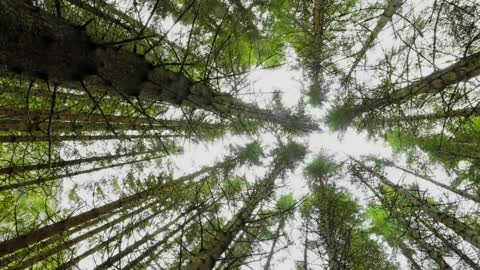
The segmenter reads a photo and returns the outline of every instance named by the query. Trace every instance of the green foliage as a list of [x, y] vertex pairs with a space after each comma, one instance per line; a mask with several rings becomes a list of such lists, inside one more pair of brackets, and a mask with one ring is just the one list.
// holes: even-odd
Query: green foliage
[[301, 162], [305, 156], [307, 152], [307, 148], [305, 145], [289, 140], [287, 144], [283, 144], [279, 146], [273, 151], [273, 155], [274, 155], [277, 162], [286, 162], [288, 169], [294, 169], [297, 163]]
[[246, 145], [244, 151], [245, 159], [247, 160], [253, 164], [260, 164], [261, 162], [262, 157], [264, 157], [264, 153], [262, 147], [259, 143], [251, 143]]
[[278, 199], [276, 203], [276, 207], [280, 210], [290, 210], [296, 203], [296, 201], [292, 194], [287, 194], [283, 195]]
[[316, 157], [312, 162], [305, 167], [304, 172], [305, 176], [312, 179], [322, 180], [334, 174], [339, 170], [339, 166], [333, 159], [333, 158], [325, 153], [321, 152]]

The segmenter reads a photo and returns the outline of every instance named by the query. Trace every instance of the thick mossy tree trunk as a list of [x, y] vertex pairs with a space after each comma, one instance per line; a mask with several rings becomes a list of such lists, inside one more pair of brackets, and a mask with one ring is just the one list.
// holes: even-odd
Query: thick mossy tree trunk
[[317, 125], [298, 117], [293, 116], [286, 112], [274, 112], [258, 108], [254, 105], [245, 103], [225, 93], [221, 93], [213, 89], [204, 82], [194, 82], [182, 74], [168, 70], [160, 66], [154, 66], [143, 57], [132, 52], [107, 45], [103, 45], [96, 41], [92, 40], [83, 27], [73, 25], [62, 19], [49, 14], [20, 0], [8, 0], [0, 2], [0, 31], [4, 34], [0, 35], [0, 73], [12, 73], [27, 79], [35, 78], [49, 81], [54, 84], [75, 88], [100, 89], [115, 91], [126, 97], [141, 97], [169, 103], [208, 110], [225, 117], [244, 117], [278, 124], [286, 127], [309, 131], [318, 129]]

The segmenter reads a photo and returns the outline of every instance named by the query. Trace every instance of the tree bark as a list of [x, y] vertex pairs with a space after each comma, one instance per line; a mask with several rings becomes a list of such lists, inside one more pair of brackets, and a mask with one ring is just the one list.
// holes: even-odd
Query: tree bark
[[273, 241], [269, 254], [267, 258], [267, 261], [264, 267], [264, 270], [268, 270], [270, 269], [270, 265], [274, 254], [275, 254], [275, 249], [278, 239], [279, 239], [281, 230], [284, 228], [287, 216], [285, 215], [283, 216], [282, 216], [280, 221], [275, 232]]
[[415, 254], [415, 251], [408, 247], [403, 241], [399, 239], [398, 243], [397, 241], [397, 246], [398, 246], [401, 252], [407, 259], [410, 263], [412, 267], [416, 270], [423, 270], [423, 269], [415, 260], [412, 255]]
[[35, 78], [47, 80], [54, 84], [79, 88], [79, 82], [90, 89], [101, 89], [120, 92], [123, 96], [134, 97], [141, 97], [169, 103], [207, 110], [225, 117], [237, 116], [275, 123], [286, 127], [309, 131], [318, 129], [317, 125], [304, 119], [290, 115], [286, 112], [273, 112], [259, 108], [254, 105], [245, 103], [225, 93], [218, 92], [205, 83], [192, 81], [183, 74], [170, 71], [160, 66], [156, 67], [137, 54], [111, 46], [99, 44], [91, 39], [83, 27], [74, 26], [62, 19], [48, 14], [40, 9], [29, 5], [21, 0], [9, 0], [0, 2], [0, 30], [5, 34], [0, 37], [0, 62], [8, 72], [27, 78]]
[[182, 266], [182, 270], [211, 270], [220, 257], [228, 248], [239, 232], [243, 231], [251, 216], [262, 200], [268, 197], [271, 193], [274, 187], [276, 178], [285, 170], [285, 162], [281, 162], [274, 165], [275, 166], [265, 179], [255, 185], [255, 190], [253, 194], [241, 209], [221, 228], [216, 232], [213, 240], [206, 243], [203, 249], [198, 252], [186, 265]]
[[49, 163], [36, 164], [19, 166], [12, 166], [8, 167], [0, 168], [0, 175], [5, 174], [12, 175], [30, 171], [39, 170], [57, 169], [69, 166], [80, 165], [80, 164], [97, 162], [102, 161], [110, 161], [110, 160], [147, 154], [154, 153], [157, 151], [147, 151], [145, 152], [133, 152], [125, 154], [121, 154], [102, 156], [97, 157], [83, 158], [71, 160], [58, 161]]
[[433, 184], [443, 188], [451, 192], [461, 196], [467, 199], [472, 200], [478, 203], [480, 203], [480, 198], [474, 195], [458, 189], [456, 189], [452, 187], [437, 181], [428, 176], [419, 174], [415, 172], [402, 167], [398, 166], [393, 163], [389, 162], [386, 162], [387, 165], [393, 167], [410, 174], [429, 182]]
[[[111, 228], [115, 225], [120, 223], [128, 218], [130, 218], [137, 214], [139, 214], [144, 211], [148, 207], [153, 205], [149, 203], [145, 208], [141, 208], [131, 212], [116, 219], [106, 223], [98, 227], [79, 236], [72, 239], [61, 242], [60, 244], [49, 249], [41, 252], [40, 254], [30, 258], [8, 269], [15, 270], [19, 270], [27, 268], [63, 250], [66, 250], [75, 245], [107, 229]], [[139, 225], [147, 222], [153, 218], [164, 209], [159, 209], [136, 224]], [[152, 203], [155, 204], [156, 202]]]
[[[167, 230], [178, 221], [183, 217], [183, 213], [176, 217], [176, 218], [165, 225], [158, 228], [151, 233], [149, 233], [133, 244], [127, 247], [123, 250], [118, 252], [118, 253], [111, 257], [101, 264], [95, 267], [95, 270], [103, 270], [107, 269], [112, 266], [117, 262], [121, 260], [122, 258], [138, 249], [139, 247], [152, 240], [159, 234]], [[179, 231], [194, 219], [198, 214], [193, 215], [188, 218], [179, 226], [169, 233], [163, 240], [169, 239], [170, 235], [172, 236], [179, 232]]]
[[133, 164], [142, 162], [161, 158], [165, 156], [157, 156], [155, 157], [149, 157], [141, 159], [136, 159], [131, 161], [120, 163], [113, 164], [105, 166], [97, 167], [91, 169], [72, 172], [73, 173], [68, 173], [61, 175], [55, 175], [51, 177], [44, 177], [33, 180], [0, 186], [0, 192], [34, 185], [38, 185], [57, 180], [62, 178], [66, 178], [75, 176], [94, 172], [102, 170], [107, 169]]
[[[148, 139], [157, 138], [156, 135], [143, 134], [137, 135], [126, 135], [120, 134], [118, 135], [58, 135], [46, 136], [24, 135], [10, 135], [0, 136], [0, 143], [18, 143], [25, 142], [29, 143], [36, 142], [46, 142], [50, 141], [55, 142], [81, 141], [91, 141], [114, 140], [121, 140], [144, 139]], [[181, 135], [161, 134], [157, 137], [166, 138], [173, 138], [184, 137]]]
[[383, 13], [372, 31], [363, 45], [360, 51], [356, 55], [355, 59], [347, 75], [346, 79], [348, 80], [355, 69], [365, 55], [367, 51], [373, 44], [373, 43], [387, 23], [391, 20], [396, 11], [400, 8], [402, 4], [402, 0], [388, 0], [385, 8]]
[[359, 105], [355, 106], [352, 110], [353, 115], [359, 114], [374, 110], [380, 110], [385, 107], [394, 104], [400, 104], [415, 96], [422, 94], [437, 94], [448, 86], [468, 80], [477, 76], [480, 74], [480, 52], [477, 52], [459, 60], [458, 61], [443, 69], [436, 70], [426, 77], [421, 78], [406, 86], [386, 94], [381, 98], [367, 98]]
[[450, 241], [445, 238], [441, 233], [430, 224], [426, 221], [420, 220], [422, 224], [426, 226], [435, 236], [436, 237], [442, 241], [442, 243], [456, 254], [466, 263], [473, 269], [476, 270], [480, 270], [480, 266], [470, 258], [454, 244]]
[[194, 173], [181, 177], [174, 181], [168, 181], [157, 185], [151, 188], [145, 190], [119, 199], [101, 206], [52, 224], [37, 229], [27, 234], [21, 235], [11, 239], [0, 242], [0, 257], [7, 254], [12, 253], [20, 249], [25, 248], [32, 244], [51, 237], [57, 234], [62, 233], [70, 229], [95, 219], [116, 210], [140, 203], [154, 195], [157, 191], [169, 186], [172, 186], [191, 181], [202, 175], [222, 167], [234, 165], [238, 161], [237, 157], [232, 159], [228, 159], [213, 166], [204, 168]]
[[352, 157], [349, 157], [353, 160], [363, 168], [373, 175], [377, 177], [382, 183], [392, 188], [397, 192], [404, 195], [412, 204], [418, 206], [425, 214], [431, 218], [436, 222], [442, 223], [453, 231], [458, 235], [478, 249], [480, 249], [480, 237], [476, 231], [466, 224], [460, 221], [456, 218], [446, 213], [441, 212], [434, 208], [423, 200], [413, 195], [407, 190], [395, 184], [382, 175]]

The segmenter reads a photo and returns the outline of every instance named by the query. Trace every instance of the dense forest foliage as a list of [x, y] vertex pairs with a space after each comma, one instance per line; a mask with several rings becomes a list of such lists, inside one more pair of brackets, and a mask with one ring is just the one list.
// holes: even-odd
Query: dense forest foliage
[[[375, 270], [396, 269], [480, 269], [480, 3], [476, 0], [79, 0], [0, 0], [0, 253], [0, 269], [170, 269], [193, 270], [220, 269]], [[262, 89], [254, 86], [273, 84], [276, 76], [255, 76], [265, 72], [302, 75], [297, 89]], [[360, 154], [333, 150], [352, 137], [360, 144], [379, 145], [381, 154]], [[336, 147], [320, 140], [325, 133], [339, 138]], [[324, 143], [321, 149], [311, 146]]]

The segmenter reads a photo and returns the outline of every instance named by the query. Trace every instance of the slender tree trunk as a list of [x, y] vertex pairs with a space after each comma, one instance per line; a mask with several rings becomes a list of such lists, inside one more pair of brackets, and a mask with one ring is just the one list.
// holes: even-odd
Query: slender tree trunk
[[415, 254], [415, 251], [410, 248], [400, 239], [396, 242], [396, 246], [398, 246], [401, 252], [407, 259], [410, 263], [412, 267], [416, 270], [423, 270], [423, 268], [417, 263], [413, 257], [413, 254]]
[[85, 174], [107, 169], [128, 165], [142, 162], [157, 159], [164, 157], [165, 156], [157, 156], [155, 157], [149, 157], [141, 159], [136, 159], [131, 161], [120, 163], [113, 164], [105, 166], [101, 166], [90, 169], [72, 172], [73, 173], [68, 173], [61, 175], [54, 175], [50, 177], [44, 177], [33, 180], [6, 185], [0, 186], [0, 192], [4, 191], [11, 190], [34, 185], [38, 185], [64, 178], [67, 178], [83, 174]]
[[[93, 222], [85, 223], [84, 226], [79, 226], [73, 229], [66, 232], [57, 238], [50, 238], [35, 245], [34, 250], [41, 250], [55, 243], [64, 241], [65, 238], [70, 236], [77, 232], [82, 230], [93, 226], [102, 220], [98, 219]], [[5, 267], [10, 264], [16, 261], [23, 260], [31, 254], [32, 250], [23, 250], [13, 254], [0, 260], [0, 266]], [[118, 219], [114, 219], [113, 224], [116, 224], [134, 215], [138, 214], [147, 209], [159, 203], [157, 200], [152, 202], [147, 204], [148, 205], [141, 206], [129, 213], [121, 215]], [[103, 230], [109, 228], [102, 225]], [[109, 218], [111, 216], [105, 216], [105, 219]], [[116, 213], [112, 213], [111, 217], [112, 216]], [[108, 222], [109, 225], [113, 222]]]
[[108, 122], [112, 123], [135, 124], [133, 125], [155, 123], [157, 119], [148, 119], [143, 116], [131, 116], [109, 115], [104, 116], [97, 113], [82, 112], [62, 111], [57, 111], [53, 112], [41, 110], [30, 110], [28, 111], [24, 108], [17, 108], [0, 106], [0, 119], [15, 119], [19, 120], [34, 119], [39, 122], [51, 121], [60, 122], [88, 122], [92, 123], [109, 121]]
[[90, 249], [72, 259], [57, 267], [56, 270], [63, 269], [61, 270], [71, 269], [75, 265], [81, 260], [99, 251], [104, 249], [109, 246], [112, 242], [117, 241], [123, 237], [127, 233], [143, 225], [154, 217], [156, 216], [154, 215], [140, 220], [134, 223], [129, 224], [119, 233], [111, 237]]
[[25, 248], [32, 244], [48, 238], [95, 219], [116, 210], [141, 203], [160, 190], [168, 186], [173, 186], [191, 181], [202, 175], [222, 167], [234, 165], [238, 160], [236, 157], [217, 164], [214, 166], [204, 168], [196, 172], [179, 178], [175, 181], [168, 181], [164, 183], [160, 183], [153, 187], [137, 193], [121, 198], [117, 200], [74, 216], [72, 216], [64, 220], [37, 229], [27, 234], [21, 235], [11, 239], [0, 242], [0, 256], [15, 252], [20, 249]]
[[[157, 136], [148, 134], [132, 135], [128, 135], [120, 134], [118, 135], [61, 135], [45, 136], [23, 135], [10, 135], [0, 136], [0, 143], [17, 143], [26, 142], [30, 143], [35, 142], [46, 142], [50, 141], [55, 142], [80, 141], [91, 141], [114, 140], [123, 140], [144, 139], [148, 139], [157, 138]], [[172, 138], [185, 137], [181, 135], [160, 134], [159, 137], [164, 138]]]
[[414, 228], [410, 228], [406, 227], [407, 233], [411, 236], [415, 243], [419, 246], [421, 250], [425, 251], [428, 255], [429, 258], [432, 259], [439, 268], [437, 269], [447, 270], [452, 269], [444, 259], [442, 255], [439, 251], [437, 251], [435, 247], [430, 244], [423, 239], [423, 236], [419, 235], [419, 233], [416, 233], [416, 237], [414, 234], [410, 233], [415, 230]]
[[480, 270], [480, 266], [470, 258], [454, 244], [450, 241], [445, 238], [441, 233], [430, 224], [424, 220], [420, 220], [424, 226], [426, 226], [435, 236], [436, 237], [442, 241], [442, 243], [456, 254], [466, 263], [473, 269], [476, 270]]
[[[79, 236], [72, 239], [61, 242], [60, 244], [49, 249], [41, 252], [40, 254], [30, 258], [24, 261], [19, 264], [9, 268], [9, 269], [13, 270], [17, 270], [24, 269], [30, 267], [39, 262], [46, 259], [51, 256], [63, 250], [66, 250], [75, 245], [105, 230], [113, 227], [114, 225], [119, 224], [123, 221], [134, 216], [134, 215], [139, 214], [144, 211], [150, 206], [158, 202], [153, 202], [155, 203], [148, 204], [145, 208], [141, 208], [131, 212], [116, 219], [106, 223], [98, 227]], [[159, 209], [141, 220], [138, 225], [143, 224], [147, 222], [153, 218], [159, 213], [163, 211], [163, 209]]]
[[[398, 215], [396, 206], [385, 205], [385, 200], [380, 194], [376, 193], [372, 186], [368, 185], [368, 188], [374, 192], [376, 197], [379, 199], [386, 209], [389, 209], [390, 214], [401, 227], [405, 230], [405, 234], [422, 250], [427, 253], [430, 259], [432, 259], [439, 268], [440, 269], [452, 269], [444, 259], [441, 253], [436, 250], [436, 248], [424, 240], [424, 237], [421, 233], [419, 228], [413, 228], [408, 221], [406, 221], [402, 215]], [[398, 244], [403, 254], [407, 257], [414, 267], [416, 269], [422, 269], [415, 261], [412, 256], [413, 251], [404, 244], [400, 238]], [[350, 157], [353, 160], [369, 171], [369, 168], [365, 166], [358, 161]], [[361, 179], [362, 183], [366, 183], [367, 182]]]
[[399, 121], [412, 122], [426, 120], [431, 121], [435, 121], [449, 118], [464, 117], [464, 118], [471, 117], [480, 116], [480, 106], [478, 105], [476, 106], [459, 109], [454, 109], [446, 111], [430, 113], [428, 114], [423, 114], [409, 115], [401, 117], [390, 117], [385, 120], [389, 121]]
[[470, 194], [466, 192], [452, 187], [437, 181], [428, 176], [419, 174], [415, 172], [402, 167], [398, 166], [393, 163], [389, 162], [386, 162], [387, 165], [398, 169], [415, 176], [420, 178], [433, 184], [443, 188], [451, 192], [461, 196], [467, 199], [473, 200], [474, 201], [478, 203], [480, 203], [480, 198], [474, 195]]
[[14, 175], [12, 174], [17, 174], [30, 171], [38, 170], [42, 170], [53, 169], [57, 170], [60, 168], [88, 163], [103, 161], [108, 161], [121, 158], [141, 155], [153, 153], [157, 151], [148, 151], [144, 152], [135, 152], [124, 154], [120, 154], [103, 156], [97, 157], [83, 158], [71, 160], [59, 161], [48, 163], [37, 164], [18, 166], [12, 166], [8, 167], [0, 168], [0, 175], [5, 174]]
[[278, 240], [280, 236], [280, 234], [283, 229], [284, 228], [287, 216], [285, 215], [283, 216], [282, 216], [280, 221], [275, 232], [273, 241], [269, 254], [267, 258], [267, 261], [264, 267], [264, 270], [268, 270], [270, 269], [270, 265], [274, 254], [275, 254], [275, 248]]
[[[145, 258], [149, 257], [151, 258], [154, 254], [155, 253], [161, 253], [166, 248], [162, 248], [160, 251], [156, 251], [163, 245], [166, 245], [172, 237], [174, 237], [178, 232], [178, 230], [173, 230], [162, 239], [150, 247], [144, 252], [137, 257], [126, 265], [122, 267], [122, 270], [139, 269], [146, 269], [148, 268], [148, 264], [152, 259], [147, 260], [143, 264], [142, 262]], [[144, 265], [142, 267], [134, 268], [136, 267], [140, 265]], [[183, 228], [185, 225], [187, 224], [183, 224]]]
[[60, 18], [50, 15], [38, 8], [31, 6], [20, 0], [10, 0], [0, 2], [0, 30], [5, 34], [0, 37], [0, 61], [8, 71], [26, 78], [37, 78], [47, 80], [55, 84], [79, 88], [79, 82], [88, 88], [111, 90], [115, 90], [128, 97], [142, 97], [174, 104], [179, 104], [190, 107], [204, 109], [225, 116], [240, 116], [279, 124], [289, 128], [295, 128], [308, 131], [319, 129], [317, 125], [298, 117], [293, 116], [286, 112], [273, 112], [261, 109], [254, 105], [245, 103], [227, 94], [218, 92], [202, 82], [194, 82], [182, 74], [167, 70], [160, 66], [156, 67], [137, 54], [111, 46], [98, 44], [93, 41], [82, 27], [75, 26]]
[[417, 205], [425, 214], [431, 218], [436, 222], [442, 223], [464, 239], [478, 249], [480, 249], [480, 237], [476, 231], [466, 224], [460, 221], [455, 217], [443, 212], [441, 212], [434, 208], [423, 200], [416, 197], [412, 193], [397, 185], [396, 185], [385, 177], [372, 169], [366, 166], [361, 162], [354, 159], [355, 158], [349, 157], [354, 161], [373, 175], [377, 177], [382, 183], [393, 188], [397, 192], [404, 195], [413, 205]]
[[350, 78], [352, 73], [358, 65], [363, 57], [364, 57], [367, 51], [373, 44], [382, 30], [391, 19], [395, 13], [402, 5], [402, 0], [388, 0], [385, 8], [383, 13], [372, 31], [363, 45], [360, 51], [356, 55], [355, 59], [347, 75], [347, 80]]
[[308, 241], [309, 223], [309, 218], [308, 218], [305, 224], [305, 238], [304, 242], [303, 259], [303, 270], [308, 270]]
[[[174, 225], [183, 217], [185, 213], [183, 213], [176, 217], [176, 218], [165, 225], [160, 227], [151, 233], [149, 233], [133, 244], [125, 248], [124, 250], [120, 251], [115, 255], [109, 258], [104, 262], [96, 267], [95, 266], [95, 270], [103, 270], [107, 269], [112, 266], [119, 261], [124, 257], [129, 254], [137, 250], [141, 246], [155, 238], [159, 234], [167, 230]], [[164, 241], [168, 239], [170, 235], [174, 235], [180, 231], [184, 227], [189, 223], [193, 221], [193, 220], [199, 213], [191, 216], [184, 221], [181, 225], [176, 228], [165, 237]]]
[[125, 23], [111, 15], [107, 13], [106, 13], [99, 9], [99, 6], [105, 6], [109, 4], [102, 2], [104, 1], [96, 1], [94, 2], [98, 5], [96, 7], [89, 4], [88, 4], [86, 0], [65, 0], [68, 2], [89, 12], [96, 16], [112, 23], [121, 27], [130, 32], [135, 32], [135, 30], [131, 27]]
[[285, 162], [281, 162], [274, 165], [275, 166], [268, 176], [262, 181], [256, 184], [254, 193], [236, 215], [231, 218], [227, 224], [226, 224], [215, 233], [215, 237], [210, 241], [205, 244], [203, 249], [198, 252], [186, 265], [181, 268], [183, 270], [211, 270], [220, 257], [228, 248], [239, 232], [243, 231], [251, 216], [262, 200], [268, 197], [271, 193], [274, 187], [276, 178], [284, 171]]

